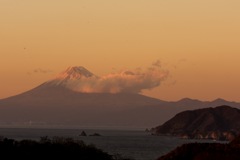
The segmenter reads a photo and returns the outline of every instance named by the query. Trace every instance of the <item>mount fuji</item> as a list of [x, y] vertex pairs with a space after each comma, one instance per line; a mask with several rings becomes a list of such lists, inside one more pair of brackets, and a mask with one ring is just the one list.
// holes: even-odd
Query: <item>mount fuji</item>
[[80, 92], [76, 89], [83, 84], [82, 83], [98, 79], [100, 78], [83, 67], [69, 67], [67, 70], [61, 73], [55, 78], [44, 83], [31, 90], [15, 96], [0, 100], [0, 126], [16, 126], [27, 127], [31, 126], [44, 127], [53, 126], [76, 127], [98, 127], [145, 128], [155, 126], [161, 124], [172, 117], [178, 112], [191, 109], [213, 107], [220, 105], [228, 105], [234, 107], [240, 108], [240, 104], [235, 102], [230, 102], [220, 99], [210, 102], [205, 102], [189, 99], [186, 98], [176, 102], [168, 102], [138, 94], [132, 93], [98, 93]]

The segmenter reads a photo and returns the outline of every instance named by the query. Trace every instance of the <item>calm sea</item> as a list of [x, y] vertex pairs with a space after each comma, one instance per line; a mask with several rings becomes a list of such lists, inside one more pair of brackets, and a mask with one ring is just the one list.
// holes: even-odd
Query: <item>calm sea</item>
[[[43, 136], [47, 136], [52, 137], [56, 136], [67, 137], [71, 137], [75, 139], [83, 140], [86, 144], [93, 144], [97, 147], [110, 154], [116, 154], [118, 153], [126, 157], [133, 158], [136, 160], [154, 160], [160, 156], [165, 154], [184, 143], [196, 142], [198, 140], [188, 140], [180, 139], [175, 137], [155, 136], [151, 136], [150, 134], [143, 131], [121, 130], [112, 130], [90, 129], [50, 129], [16, 128], [0, 128], [0, 135], [8, 138], [12, 138], [17, 140], [28, 139], [39, 140]], [[84, 130], [88, 135], [95, 133], [98, 133], [103, 136], [95, 137], [90, 136], [86, 137], [82, 137], [78, 135]]]

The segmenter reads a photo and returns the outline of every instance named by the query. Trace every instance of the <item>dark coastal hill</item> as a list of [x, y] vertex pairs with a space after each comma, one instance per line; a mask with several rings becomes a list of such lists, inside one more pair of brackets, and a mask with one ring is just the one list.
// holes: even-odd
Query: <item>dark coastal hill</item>
[[153, 129], [153, 133], [160, 135], [168, 135], [179, 136], [183, 138], [209, 139], [232, 140], [240, 131], [240, 110], [238, 109], [227, 106], [219, 106], [221, 107], [200, 109], [191, 111], [185, 111], [178, 114], [164, 124]]
[[158, 160], [239, 160], [240, 158], [240, 136], [236, 137], [231, 143], [227, 144], [211, 143], [197, 143], [185, 144], [179, 147], [167, 154], [159, 158]]

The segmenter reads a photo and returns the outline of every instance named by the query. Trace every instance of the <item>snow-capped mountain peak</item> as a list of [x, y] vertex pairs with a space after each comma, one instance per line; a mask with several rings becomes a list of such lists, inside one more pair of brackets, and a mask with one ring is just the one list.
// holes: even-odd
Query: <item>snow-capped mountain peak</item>
[[78, 90], [79, 86], [80, 86], [85, 83], [89, 81], [92, 81], [93, 79], [97, 79], [98, 77], [89, 71], [85, 68], [81, 66], [74, 66], [68, 68], [63, 72], [61, 73], [53, 79], [46, 82], [42, 85], [42, 87], [57, 86], [59, 86], [70, 89], [70, 90], [74, 90], [74, 91]]
[[72, 80], [78, 80], [84, 78], [88, 78], [96, 76], [85, 68], [81, 66], [75, 66], [71, 67], [67, 68], [68, 69], [58, 75], [56, 78], [59, 79], [63, 79], [67, 80], [65, 79]]

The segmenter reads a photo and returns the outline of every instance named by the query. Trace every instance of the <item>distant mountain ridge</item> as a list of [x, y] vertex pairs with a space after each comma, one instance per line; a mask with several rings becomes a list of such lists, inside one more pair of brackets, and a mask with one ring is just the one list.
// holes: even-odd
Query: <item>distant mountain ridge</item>
[[168, 135], [179, 136], [185, 138], [209, 139], [231, 140], [240, 133], [240, 109], [234, 108], [227, 106], [220, 106], [215, 108], [209, 108], [199, 109], [191, 111], [186, 111], [179, 113], [171, 119], [162, 125], [153, 129], [154, 134]]
[[[170, 102], [170, 105], [177, 104], [179, 105], [177, 106], [185, 107], [186, 109], [187, 111], [187, 109], [202, 108], [212, 107], [224, 105], [230, 106], [238, 108], [240, 103], [232, 101], [229, 101], [219, 98], [212, 101], [203, 101], [195, 99], [185, 98], [184, 98], [180, 100], [175, 102]], [[186, 106], [191, 106], [191, 108], [190, 108]]]
[[181, 111], [224, 105], [228, 105], [233, 107], [240, 108], [240, 104], [235, 102], [230, 102], [223, 100], [217, 100], [210, 102], [204, 102], [196, 100], [192, 100], [186, 98], [176, 102], [172, 102], [164, 101], [139, 94], [129, 93], [118, 93], [114, 94], [108, 93], [83, 93], [75, 91], [72, 87], [76, 84], [81, 83], [82, 80], [87, 81], [98, 77], [85, 68], [80, 66], [81, 67], [70, 67], [55, 78], [44, 83], [31, 90], [15, 96], [0, 100], [0, 126], [8, 125], [19, 126], [31, 126], [38, 125], [42, 126], [55, 125], [80, 126], [107, 127], [146, 128], [159, 125], [163, 123]]

